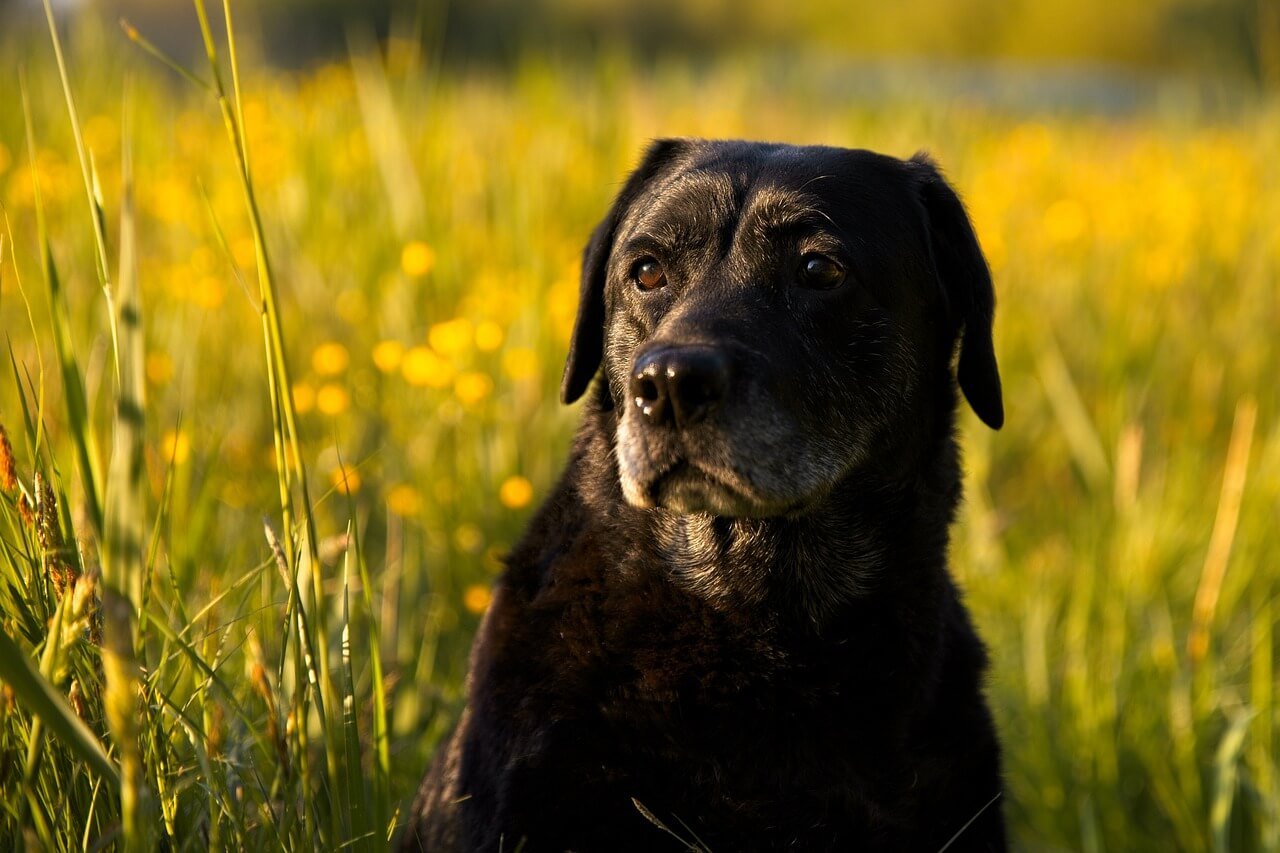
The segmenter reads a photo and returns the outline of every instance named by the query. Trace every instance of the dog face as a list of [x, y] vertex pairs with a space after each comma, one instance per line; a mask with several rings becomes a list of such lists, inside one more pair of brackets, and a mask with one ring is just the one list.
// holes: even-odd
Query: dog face
[[616, 454], [623, 494], [630, 505], [737, 518], [802, 514], [865, 462], [873, 449], [893, 445], [894, 435], [913, 434], [938, 382], [952, 383], [951, 360], [959, 340], [958, 385], [980, 418], [995, 429], [1004, 421], [1000, 384], [990, 336], [994, 300], [990, 276], [961, 203], [925, 156], [903, 161], [865, 151], [738, 142], [663, 140], [653, 143], [585, 251], [580, 305], [561, 395], [567, 403], [581, 396], [600, 365], [617, 418]]

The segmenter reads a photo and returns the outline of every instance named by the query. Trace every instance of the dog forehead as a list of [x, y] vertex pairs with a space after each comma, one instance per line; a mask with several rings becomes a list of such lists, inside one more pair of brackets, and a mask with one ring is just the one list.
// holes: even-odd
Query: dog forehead
[[749, 219], [764, 225], [816, 213], [827, 220], [857, 220], [873, 216], [887, 204], [903, 197], [905, 171], [901, 160], [861, 149], [729, 141], [700, 141], [643, 191], [629, 209], [622, 232], [627, 235], [646, 234], [678, 243]]

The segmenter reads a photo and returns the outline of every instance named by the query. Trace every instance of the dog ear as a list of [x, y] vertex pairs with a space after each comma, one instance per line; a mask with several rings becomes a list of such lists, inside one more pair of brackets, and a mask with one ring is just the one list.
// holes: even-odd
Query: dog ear
[[561, 401], [567, 404], [576, 401], [586, 390], [601, 363], [603, 356], [605, 309], [604, 295], [608, 262], [618, 226], [631, 204], [649, 181], [653, 178], [689, 144], [684, 139], [658, 139], [650, 144], [640, 163], [627, 179], [606, 216], [594, 229], [583, 255], [579, 304], [561, 385]]
[[925, 210], [927, 231], [937, 277], [956, 331], [961, 337], [957, 371], [958, 384], [973, 410], [984, 423], [993, 429], [1000, 429], [1004, 420], [1001, 384], [993, 346], [992, 329], [995, 299], [990, 272], [962, 202], [928, 155], [920, 152], [907, 161], [918, 176], [920, 197]]

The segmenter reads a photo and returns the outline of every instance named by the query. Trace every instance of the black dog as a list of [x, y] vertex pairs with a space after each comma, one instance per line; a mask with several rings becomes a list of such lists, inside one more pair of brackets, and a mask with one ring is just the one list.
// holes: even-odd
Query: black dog
[[652, 145], [586, 248], [579, 311], [561, 392], [566, 403], [583, 396], [600, 366], [564, 476], [512, 553], [472, 652], [469, 705], [421, 786], [404, 846], [434, 850], [602, 851], [680, 849], [678, 840], [709, 850], [1001, 850], [1005, 847], [997, 741], [981, 689], [986, 657], [946, 568], [948, 529], [961, 493], [954, 420], [956, 380], [979, 418], [996, 429], [1004, 417], [992, 340], [993, 291], [989, 273], [963, 207], [927, 157], [898, 160], [865, 151], [738, 142], [662, 140]]

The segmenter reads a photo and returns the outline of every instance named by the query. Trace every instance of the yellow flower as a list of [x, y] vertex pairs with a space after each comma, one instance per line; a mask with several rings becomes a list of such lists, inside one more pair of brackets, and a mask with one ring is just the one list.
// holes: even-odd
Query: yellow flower
[[8, 169], [12, 161], [12, 158], [10, 153], [3, 143], [0, 143], [0, 175], [3, 175]]
[[492, 389], [493, 383], [489, 376], [481, 372], [475, 371], [468, 371], [459, 375], [455, 382], [454, 391], [459, 400], [466, 405], [474, 405], [488, 396]]
[[484, 584], [473, 584], [468, 586], [464, 592], [463, 601], [465, 608], [470, 612], [477, 615], [483, 614], [490, 604], [492, 599], [491, 590]]
[[346, 389], [337, 383], [327, 383], [322, 385], [316, 394], [316, 406], [323, 414], [333, 416], [343, 412], [350, 406], [350, 396]]
[[341, 344], [336, 342], [328, 342], [316, 347], [312, 354], [312, 366], [316, 373], [323, 376], [330, 376], [342, 373], [347, 367], [349, 363], [349, 357], [347, 349]]
[[455, 370], [450, 363], [428, 347], [420, 346], [412, 348], [405, 353], [401, 367], [404, 377], [410, 384], [438, 388], [444, 388], [452, 382]]
[[512, 379], [518, 380], [529, 379], [536, 375], [538, 371], [538, 361], [536, 353], [531, 349], [523, 347], [510, 348], [503, 353], [502, 360], [503, 371]]
[[408, 276], [419, 277], [426, 275], [433, 269], [435, 262], [435, 252], [428, 244], [419, 240], [413, 240], [404, 246], [401, 256], [401, 267]]
[[185, 430], [170, 430], [164, 435], [162, 443], [162, 452], [165, 461], [177, 465], [181, 465], [189, 458], [190, 448], [190, 439]]
[[517, 509], [527, 506], [533, 498], [533, 488], [531, 482], [523, 476], [516, 475], [508, 478], [502, 483], [499, 489], [499, 500], [505, 506], [512, 509]]
[[292, 389], [292, 395], [295, 412], [302, 414], [309, 412], [315, 407], [316, 401], [316, 391], [309, 383], [303, 382], [299, 382], [294, 385]]
[[465, 523], [456, 528], [454, 532], [454, 542], [459, 551], [474, 553], [479, 550], [483, 543], [483, 536], [480, 530], [475, 524]]
[[491, 321], [483, 321], [476, 326], [475, 333], [475, 345], [481, 352], [492, 352], [501, 347], [504, 337], [503, 328], [498, 324]]
[[387, 340], [378, 343], [373, 349], [372, 356], [375, 365], [382, 373], [390, 373], [395, 371], [400, 367], [404, 354], [404, 346], [397, 340]]
[[393, 513], [402, 517], [411, 517], [416, 515], [420, 512], [422, 505], [422, 499], [417, 489], [408, 484], [398, 484], [390, 489], [386, 498], [387, 507]]
[[460, 317], [432, 325], [428, 332], [428, 340], [432, 348], [442, 355], [449, 356], [456, 356], [466, 352], [472, 343], [473, 335], [473, 328], [470, 319]]
[[358, 472], [354, 467], [347, 465], [340, 465], [331, 472], [330, 480], [334, 488], [341, 493], [349, 495], [359, 491], [361, 484], [361, 480]]

